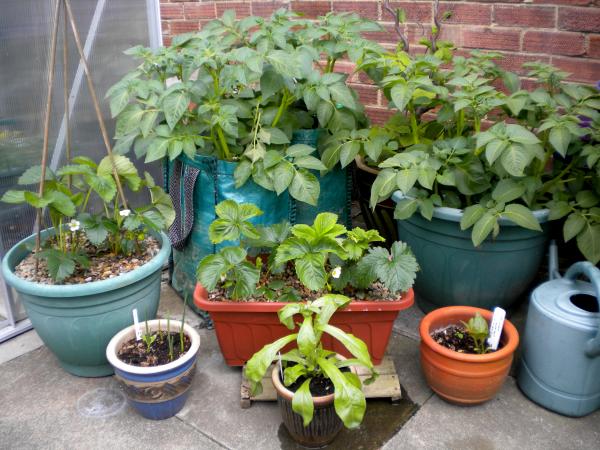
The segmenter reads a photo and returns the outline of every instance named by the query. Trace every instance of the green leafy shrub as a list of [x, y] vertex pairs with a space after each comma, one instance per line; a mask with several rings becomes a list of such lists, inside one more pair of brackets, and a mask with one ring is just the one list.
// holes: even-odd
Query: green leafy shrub
[[[350, 302], [350, 298], [340, 295], [328, 294], [313, 301], [289, 304], [282, 308], [278, 313], [279, 319], [288, 329], [293, 330], [296, 326], [293, 319], [295, 315], [301, 315], [303, 319], [298, 331], [267, 345], [253, 355], [246, 365], [244, 371], [246, 378], [250, 381], [253, 394], [259, 394], [262, 389], [261, 381], [272, 362], [280, 360], [284, 362], [283, 371], [283, 384], [288, 387], [299, 380], [304, 380], [292, 397], [292, 410], [302, 416], [305, 428], [312, 421], [314, 410], [313, 398], [310, 389], [311, 380], [315, 378], [329, 379], [335, 388], [334, 408], [336, 412], [347, 428], [356, 428], [361, 424], [366, 408], [366, 400], [361, 388], [362, 384], [357, 375], [351, 372], [343, 372], [339, 369], [351, 366], [362, 366], [370, 370], [372, 376], [364, 383], [371, 383], [377, 376], [366, 345], [363, 341], [328, 323], [331, 317], [337, 309], [342, 308]], [[352, 354], [353, 358], [344, 360], [337, 358], [335, 353], [324, 349], [321, 342], [323, 333], [328, 334], [340, 342]], [[278, 357], [278, 353], [287, 345], [295, 342], [298, 347]]]
[[[294, 199], [316, 205], [320, 188], [318, 180], [310, 170], [327, 170], [315, 149], [306, 145], [290, 145], [293, 130], [320, 126], [332, 134], [366, 125], [366, 119], [356, 93], [346, 85], [347, 74], [336, 71], [336, 62], [343, 58], [358, 59], [365, 48], [379, 48], [360, 34], [381, 29], [378, 25], [352, 14], [328, 14], [317, 21], [306, 20], [284, 9], [278, 9], [269, 20], [251, 16], [237, 21], [233, 10], [226, 11], [221, 18], [203, 25], [202, 31], [174, 37], [170, 47], [153, 50], [139, 46], [125, 52], [142, 60], [140, 66], [107, 91], [113, 117], [117, 118], [116, 151], [124, 153], [133, 148], [138, 157], [144, 156], [148, 163], [168, 156], [171, 160], [183, 154], [190, 158], [198, 154], [215, 156], [220, 159], [239, 162], [234, 174], [238, 188], [250, 179], [266, 189], [280, 193], [287, 189]], [[327, 58], [326, 67], [318, 66], [323, 53]]]
[[549, 220], [564, 220], [563, 233], [565, 242], [575, 238], [582, 254], [596, 265], [600, 260], [600, 95], [596, 88], [563, 82], [566, 74], [540, 62], [524, 64], [539, 86], [532, 92], [520, 89], [519, 77], [498, 67], [494, 62], [501, 54], [472, 52], [471, 57], [454, 56], [447, 45], [432, 54], [410, 56], [404, 52], [380, 52], [368, 50], [358, 67], [373, 78], [392, 107], [399, 111], [382, 127], [350, 131], [330, 138], [324, 154], [327, 166], [339, 161], [345, 166], [358, 154], [380, 170], [371, 190], [371, 207], [390, 196], [395, 191], [400, 190], [405, 196], [396, 206], [395, 217], [400, 220], [408, 218], [417, 212], [430, 221], [436, 206], [464, 209], [461, 230], [471, 229], [473, 245], [478, 246], [489, 236], [496, 237], [500, 231], [499, 220], [505, 217], [523, 228], [542, 231], [533, 211], [549, 208]]

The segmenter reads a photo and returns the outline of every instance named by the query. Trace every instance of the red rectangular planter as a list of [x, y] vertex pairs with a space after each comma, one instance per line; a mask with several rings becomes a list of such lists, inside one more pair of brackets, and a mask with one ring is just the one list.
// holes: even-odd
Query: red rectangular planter
[[[206, 290], [198, 283], [194, 293], [194, 304], [199, 308], [208, 312], [212, 318], [221, 351], [227, 364], [231, 366], [242, 366], [257, 351], [267, 344], [291, 332], [279, 322], [277, 312], [287, 303], [279, 302], [239, 302], [227, 301], [221, 302], [209, 301]], [[394, 322], [399, 312], [411, 306], [414, 302], [413, 290], [411, 289], [395, 301], [355, 301], [335, 313], [330, 323], [358, 337], [366, 343], [374, 364], [379, 364], [383, 358], [392, 332]], [[339, 343], [326, 334], [323, 338], [324, 347], [347, 357], [351, 357]]]

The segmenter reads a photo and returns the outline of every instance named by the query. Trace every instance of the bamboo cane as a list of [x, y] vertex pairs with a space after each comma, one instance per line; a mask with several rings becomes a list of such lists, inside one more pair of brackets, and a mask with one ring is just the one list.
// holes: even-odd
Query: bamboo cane
[[[40, 180], [38, 194], [40, 198], [43, 196], [45, 184], [46, 170], [48, 155], [48, 146], [49, 136], [50, 118], [52, 106], [52, 95], [55, 71], [57, 39], [58, 31], [59, 15], [61, 0], [56, 0], [56, 4], [53, 16], [53, 29], [51, 37], [50, 64], [49, 64], [47, 84], [47, 98], [45, 112], [44, 129], [42, 155]], [[38, 208], [36, 212], [36, 231], [35, 250], [37, 254], [40, 249], [42, 208]], [[39, 262], [38, 258], [35, 259], [35, 271], [37, 275]]]

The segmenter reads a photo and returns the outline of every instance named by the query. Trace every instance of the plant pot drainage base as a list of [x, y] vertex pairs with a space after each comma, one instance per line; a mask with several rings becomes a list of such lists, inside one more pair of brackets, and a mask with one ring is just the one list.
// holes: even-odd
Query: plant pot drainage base
[[109, 364], [94, 366], [83, 366], [73, 365], [60, 361], [59, 363], [63, 369], [73, 375], [81, 377], [91, 378], [104, 377], [109, 376], [114, 374], [114, 371], [111, 365]]

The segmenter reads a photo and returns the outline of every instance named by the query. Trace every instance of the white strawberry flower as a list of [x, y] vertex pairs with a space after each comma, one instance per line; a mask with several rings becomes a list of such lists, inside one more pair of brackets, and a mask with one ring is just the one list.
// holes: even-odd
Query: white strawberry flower
[[131, 210], [127, 209], [126, 209], [119, 211], [119, 215], [122, 217], [127, 217], [131, 214]]
[[226, 281], [226, 277], [223, 273], [220, 277], [220, 280], [222, 283]]
[[80, 223], [78, 220], [72, 219], [68, 224], [70, 231], [73, 232], [78, 231], [80, 228]]
[[340, 266], [336, 266], [332, 271], [331, 274], [333, 278], [337, 279], [341, 276], [341, 272], [342, 270]]

